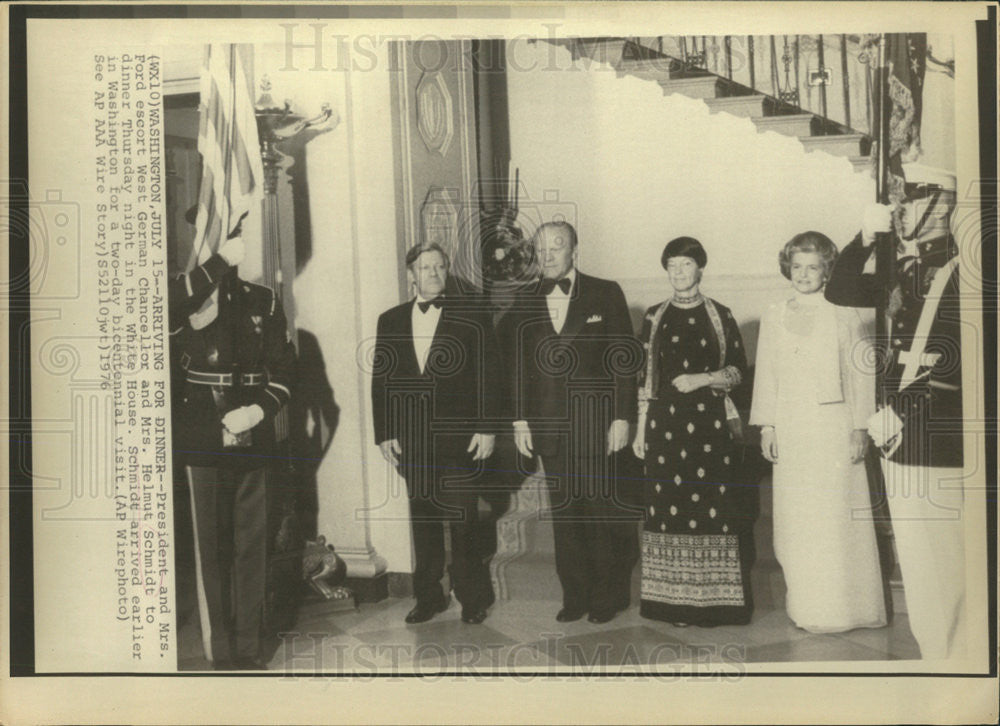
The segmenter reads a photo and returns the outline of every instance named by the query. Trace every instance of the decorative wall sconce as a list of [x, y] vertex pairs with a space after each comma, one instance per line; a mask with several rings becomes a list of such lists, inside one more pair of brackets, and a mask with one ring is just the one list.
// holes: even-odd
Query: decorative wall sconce
[[309, 119], [291, 109], [291, 101], [286, 99], [281, 107], [277, 105], [270, 94], [272, 84], [266, 74], [260, 79], [261, 95], [255, 104], [255, 112], [266, 180], [266, 192], [271, 195], [275, 192], [278, 165], [283, 156], [276, 148], [277, 144], [287, 141], [309, 128], [314, 127], [318, 130], [330, 130], [339, 124], [339, 116], [336, 116], [328, 103], [324, 103], [319, 114]]

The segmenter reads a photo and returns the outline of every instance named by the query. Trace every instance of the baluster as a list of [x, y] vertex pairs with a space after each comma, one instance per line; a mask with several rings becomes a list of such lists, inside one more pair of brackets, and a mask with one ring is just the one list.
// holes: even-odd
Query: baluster
[[793, 56], [795, 75], [795, 90], [796, 105], [801, 106], [801, 98], [800, 71], [799, 67], [800, 57], [799, 35], [795, 35], [793, 47], [794, 49]]
[[727, 35], [724, 38], [724, 50], [726, 63], [727, 77], [730, 81], [733, 79], [732, 57], [731, 36]]
[[775, 35], [769, 36], [770, 40], [771, 70], [772, 92], [772, 96], [776, 98], [780, 98], [777, 61], [776, 44]]
[[840, 34], [841, 63], [842, 83], [844, 106], [845, 124], [848, 128], [852, 128], [851, 117], [849, 76], [848, 69], [848, 52], [846, 35]]
[[824, 119], [828, 119], [827, 98], [827, 94], [825, 78], [824, 41], [822, 33], [818, 37], [818, 71], [820, 75], [820, 99], [821, 115]]
[[748, 56], [750, 79], [750, 86], [752, 90], [756, 90], [755, 69], [754, 40], [753, 35], [748, 35], [747, 39]]

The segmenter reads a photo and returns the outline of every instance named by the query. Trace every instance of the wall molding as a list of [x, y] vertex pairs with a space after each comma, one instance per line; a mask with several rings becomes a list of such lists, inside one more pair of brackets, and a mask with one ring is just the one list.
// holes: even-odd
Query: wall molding
[[426, 147], [432, 152], [445, 156], [453, 138], [455, 123], [452, 97], [440, 72], [427, 72], [419, 81], [415, 91], [417, 129]]

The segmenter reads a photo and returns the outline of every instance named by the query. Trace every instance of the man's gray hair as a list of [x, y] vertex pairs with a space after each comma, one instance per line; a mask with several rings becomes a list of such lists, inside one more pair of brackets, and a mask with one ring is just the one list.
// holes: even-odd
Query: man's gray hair
[[450, 268], [450, 260], [448, 255], [442, 246], [435, 242], [418, 244], [411, 247], [407, 252], [405, 258], [405, 263], [407, 268], [411, 268], [421, 255], [427, 252], [438, 252], [441, 256], [444, 262], [446, 270]]

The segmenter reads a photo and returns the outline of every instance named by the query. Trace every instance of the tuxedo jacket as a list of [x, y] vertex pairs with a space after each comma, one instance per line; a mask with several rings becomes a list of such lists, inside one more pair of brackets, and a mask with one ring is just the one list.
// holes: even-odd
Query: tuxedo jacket
[[498, 330], [508, 375], [509, 419], [528, 421], [536, 451], [544, 456], [558, 446], [568, 446], [576, 456], [600, 455], [605, 452], [607, 430], [614, 419], [633, 420], [636, 407], [636, 375], [643, 362], [642, 350], [634, 335], [624, 293], [616, 282], [591, 277], [577, 270], [564, 325], [558, 332], [553, 325], [545, 298], [538, 286], [519, 296], [500, 322]]
[[[954, 243], [947, 237], [920, 243], [920, 257], [913, 262], [897, 261], [897, 288], [890, 308], [892, 319], [888, 343], [891, 357], [882, 382], [884, 399], [903, 422], [901, 444], [889, 458], [899, 464], [930, 466], [961, 466], [963, 461], [960, 332], [960, 303], [957, 265], [948, 263], [954, 253]], [[884, 276], [865, 272], [866, 265], [874, 252], [875, 244], [865, 248], [859, 235], [839, 254], [825, 290], [826, 299], [836, 304], [859, 307], [874, 307], [879, 304], [887, 283]], [[923, 319], [929, 322], [925, 338], [916, 335]], [[932, 288], [940, 288], [940, 296], [930, 295]], [[909, 360], [911, 379], [905, 378]], [[918, 375], [911, 383], [913, 373]]]
[[469, 462], [472, 456], [466, 451], [473, 433], [496, 433], [502, 426], [502, 379], [495, 335], [491, 318], [482, 303], [447, 297], [442, 300], [441, 314], [431, 342], [424, 370], [420, 370], [414, 343], [412, 316], [415, 300], [393, 307], [381, 315], [378, 321], [371, 391], [375, 440], [377, 444], [396, 438], [402, 450], [400, 473], [408, 480], [422, 473], [437, 471], [457, 461]]

